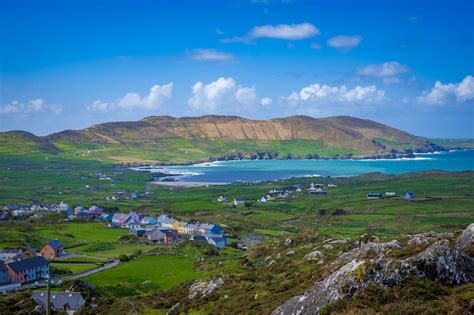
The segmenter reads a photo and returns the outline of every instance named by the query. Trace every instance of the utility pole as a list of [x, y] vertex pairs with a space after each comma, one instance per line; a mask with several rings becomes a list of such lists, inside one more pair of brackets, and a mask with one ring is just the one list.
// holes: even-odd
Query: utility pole
[[45, 281], [47, 289], [46, 313], [46, 315], [51, 315], [51, 305], [50, 298], [51, 300], [50, 293], [51, 295], [50, 287], [51, 279], [49, 275], [46, 275], [45, 277], [46, 281]]

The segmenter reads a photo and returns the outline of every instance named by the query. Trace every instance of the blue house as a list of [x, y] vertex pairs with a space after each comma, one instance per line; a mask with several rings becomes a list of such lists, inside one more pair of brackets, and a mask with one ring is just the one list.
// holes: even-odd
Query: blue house
[[408, 192], [406, 193], [404, 198], [409, 200], [413, 200], [415, 197], [414, 193], [412, 192]]
[[209, 244], [214, 246], [220, 249], [225, 247], [226, 243], [226, 240], [224, 236], [214, 236], [207, 239]]
[[368, 199], [372, 199], [381, 198], [384, 196], [380, 193], [368, 193], [367, 196]]
[[100, 220], [104, 222], [112, 222], [113, 214], [109, 213], [104, 213], [100, 216]]
[[5, 284], [9, 282], [8, 272], [7, 268], [3, 262], [1, 260], [0, 262], [0, 285]]
[[210, 224], [204, 223], [199, 226], [198, 232], [204, 235], [209, 235], [222, 234], [222, 229], [219, 225], [215, 224]]
[[25, 283], [38, 280], [43, 278], [47, 275], [49, 275], [49, 261], [41, 256], [34, 257], [15, 262], [9, 263], [7, 266], [9, 277], [11, 283]]
[[156, 225], [158, 223], [157, 219], [153, 217], [146, 216], [142, 218], [141, 223], [141, 224], [148, 225]]

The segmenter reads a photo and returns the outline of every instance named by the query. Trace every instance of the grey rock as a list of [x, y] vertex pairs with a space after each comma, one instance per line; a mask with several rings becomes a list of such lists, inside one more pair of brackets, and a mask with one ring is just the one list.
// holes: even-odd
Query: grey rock
[[193, 299], [197, 296], [204, 297], [210, 294], [215, 291], [219, 288], [224, 284], [224, 280], [222, 278], [218, 278], [216, 279], [212, 279], [208, 281], [197, 281], [192, 284], [189, 289], [188, 296], [189, 299]]
[[473, 246], [474, 242], [474, 223], [471, 223], [463, 232], [458, 239], [456, 243], [456, 249], [463, 251], [467, 250], [469, 247]]

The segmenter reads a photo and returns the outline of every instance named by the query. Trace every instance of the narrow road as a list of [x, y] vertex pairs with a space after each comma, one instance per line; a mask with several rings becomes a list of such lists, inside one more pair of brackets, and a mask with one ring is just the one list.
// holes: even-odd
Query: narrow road
[[118, 265], [119, 264], [119, 260], [117, 259], [118, 260], [114, 260], [111, 262], [103, 265], [103, 266], [93, 269], [77, 274], [63, 277], [62, 280], [74, 280], [80, 278], [86, 277], [88, 276], [102, 271], [113, 267]]

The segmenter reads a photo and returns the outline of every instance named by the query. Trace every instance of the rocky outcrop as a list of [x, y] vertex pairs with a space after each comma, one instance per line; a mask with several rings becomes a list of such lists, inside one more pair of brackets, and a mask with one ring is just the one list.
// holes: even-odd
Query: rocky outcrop
[[190, 286], [188, 296], [189, 299], [193, 299], [198, 296], [202, 298], [212, 293], [222, 286], [224, 284], [224, 280], [222, 278], [218, 278], [216, 279], [212, 279], [208, 281], [199, 281], [195, 282]]
[[[467, 243], [472, 243], [472, 224], [457, 239], [456, 248], [451, 248], [448, 239], [441, 239], [449, 235], [436, 233], [430, 235], [431, 240], [437, 240], [423, 251], [411, 257], [401, 260], [390, 257], [387, 253], [390, 249], [403, 247], [401, 243], [397, 241], [382, 243], [370, 242], [363, 244], [340, 256], [334, 263], [345, 263], [342, 267], [324, 279], [318, 282], [301, 296], [294, 297], [275, 309], [272, 314], [276, 315], [299, 314], [318, 314], [323, 307], [340, 299], [351, 297], [356, 292], [368, 286], [379, 286], [385, 288], [401, 284], [410, 277], [416, 277], [434, 280], [452, 285], [466, 283], [474, 281], [474, 259], [467, 253], [463, 251]], [[416, 240], [422, 240], [418, 236]], [[424, 240], [420, 243], [425, 244]]]
[[456, 243], [456, 249], [465, 251], [474, 246], [474, 223], [472, 223], [466, 228], [458, 239]]

